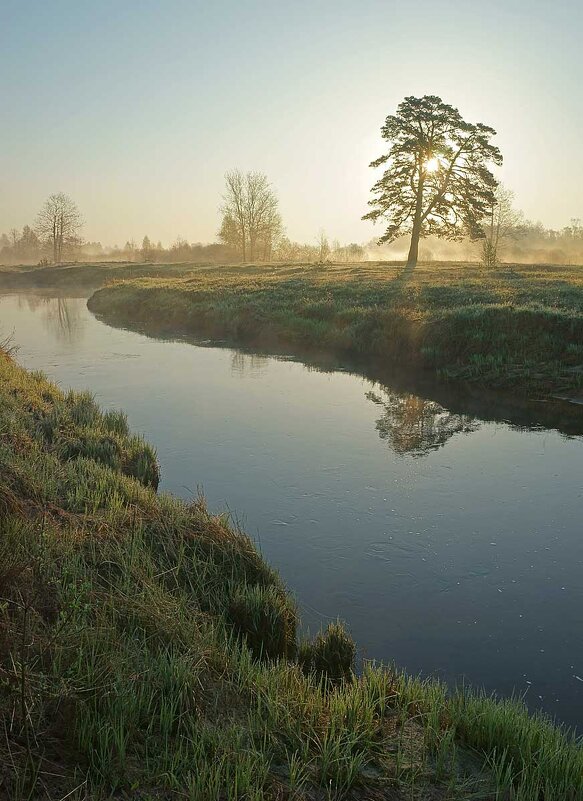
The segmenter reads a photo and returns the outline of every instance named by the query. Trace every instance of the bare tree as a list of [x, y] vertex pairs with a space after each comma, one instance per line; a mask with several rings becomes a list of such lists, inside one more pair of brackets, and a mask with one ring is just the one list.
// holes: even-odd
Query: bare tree
[[241, 255], [243, 262], [245, 259], [245, 243], [240, 224], [227, 211], [223, 215], [220, 229], [218, 233], [218, 237], [221, 242], [237, 251]]
[[249, 239], [249, 257], [251, 261], [257, 253], [257, 247], [260, 241], [270, 237], [273, 224], [279, 221], [278, 200], [266, 175], [256, 172], [249, 172], [246, 176], [246, 203]]
[[226, 173], [225, 178], [226, 186], [221, 207], [222, 221], [219, 237], [225, 243], [240, 250], [243, 262], [254, 259], [261, 249], [264, 258], [268, 258], [276, 240], [282, 233], [282, 224], [278, 209], [278, 199], [266, 175], [258, 172], [249, 172], [244, 174], [239, 170], [233, 170]]
[[496, 189], [494, 199], [490, 206], [486, 217], [482, 225], [484, 233], [484, 239], [482, 243], [482, 263], [484, 267], [493, 268], [498, 265], [500, 252], [507, 240], [515, 237], [520, 233], [523, 220], [523, 213], [513, 208], [514, 193], [500, 185]]
[[79, 242], [78, 232], [84, 222], [78, 208], [72, 199], [64, 193], [50, 195], [36, 218], [36, 232], [40, 240], [51, 246], [53, 254], [53, 262], [57, 263], [61, 261], [66, 248]]
[[241, 250], [242, 262], [246, 262], [247, 226], [245, 178], [240, 170], [231, 170], [225, 174], [225, 193], [223, 197], [223, 203], [220, 209], [223, 215], [223, 222], [219, 234], [222, 241]]
[[259, 231], [259, 244], [261, 248], [263, 260], [267, 261], [271, 260], [274, 251], [277, 247], [283, 235], [284, 231], [281, 216], [278, 211], [277, 202], [266, 212]]
[[317, 241], [318, 253], [318, 260], [321, 264], [325, 262], [328, 258], [330, 254], [330, 247], [328, 238], [323, 228], [319, 233]]

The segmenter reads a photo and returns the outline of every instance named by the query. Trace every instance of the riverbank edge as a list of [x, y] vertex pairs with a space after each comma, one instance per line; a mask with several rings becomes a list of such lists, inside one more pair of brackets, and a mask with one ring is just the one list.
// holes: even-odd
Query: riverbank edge
[[211, 268], [212, 264], [172, 263], [164, 264], [154, 263], [110, 262], [83, 263], [73, 262], [47, 266], [40, 266], [27, 265], [0, 267], [0, 292], [8, 293], [24, 291], [71, 292], [75, 294], [94, 291], [113, 281], [147, 278], [156, 279], [174, 277], [181, 277], [199, 270]]
[[[296, 310], [283, 309], [273, 293], [274, 304], [270, 306], [270, 288], [259, 287], [256, 294], [263, 294], [260, 309], [252, 292], [239, 291], [237, 280], [217, 281], [207, 290], [203, 271], [199, 277], [182, 280], [140, 280], [116, 282], [97, 290], [88, 300], [88, 308], [107, 323], [134, 329], [146, 334], [168, 336], [187, 335], [217, 340], [267, 353], [315, 357], [322, 362], [334, 358], [354, 361], [362, 366], [374, 364], [377, 377], [391, 368], [432, 375], [440, 382], [480, 387], [535, 400], [558, 400], [579, 405], [583, 400], [583, 352], [572, 355], [568, 349], [583, 351], [583, 315], [558, 314], [553, 310], [494, 305], [478, 305], [436, 312], [423, 309], [406, 310], [378, 306], [354, 313], [350, 327], [341, 319], [343, 309], [330, 298], [322, 318], [304, 316]], [[310, 296], [311, 285], [301, 288], [306, 307], [319, 300]]]
[[0, 746], [6, 768], [0, 779], [13, 798], [46, 797], [49, 789], [64, 794], [79, 786], [93, 799], [115, 791], [167, 793], [189, 786], [193, 798], [210, 798], [236, 785], [254, 799], [342, 797], [375, 798], [387, 791], [395, 798], [421, 798], [429, 785], [439, 792], [482, 787], [482, 798], [549, 799], [583, 800], [583, 749], [568, 732], [514, 700], [495, 700], [466, 689], [451, 693], [436, 680], [419, 681], [396, 670], [368, 665], [360, 678], [352, 673], [353, 648], [337, 625], [310, 643], [298, 643], [295, 602], [244, 534], [233, 529], [224, 517], [210, 515], [201, 501], [191, 505], [155, 491], [158, 473], [152, 448], [129, 432], [123, 413], [102, 412], [87, 393], [63, 392], [40, 375], [22, 370], [6, 352], [0, 352], [0, 543], [3, 601], [0, 607], [0, 669], [3, 682], [0, 710], [8, 734]]

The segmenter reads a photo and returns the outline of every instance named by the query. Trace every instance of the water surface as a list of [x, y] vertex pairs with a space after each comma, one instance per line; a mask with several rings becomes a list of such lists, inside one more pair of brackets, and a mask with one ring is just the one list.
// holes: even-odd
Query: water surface
[[319, 372], [298, 362], [173, 341], [162, 341], [106, 326], [87, 312], [85, 299], [11, 295], [0, 297], [0, 334], [14, 333], [23, 366], [43, 370], [63, 387], [90, 388], [104, 407], [124, 407], [133, 428], [142, 432], [157, 448], [162, 470], [161, 488], [189, 498], [202, 488], [213, 511], [228, 508], [254, 538], [298, 598], [304, 622], [313, 630], [338, 615], [347, 621], [365, 657], [395, 661], [412, 672], [437, 675], [451, 682], [461, 678], [504, 694], [526, 693], [527, 701], [574, 725], [583, 719], [582, 440], [542, 426], [485, 421], [456, 403], [451, 405], [366, 380], [346, 372]]

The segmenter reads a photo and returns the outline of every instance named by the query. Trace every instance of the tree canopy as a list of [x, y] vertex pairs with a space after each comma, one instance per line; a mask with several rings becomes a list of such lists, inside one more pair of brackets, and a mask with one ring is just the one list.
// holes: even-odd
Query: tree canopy
[[372, 188], [371, 210], [363, 218], [375, 221], [383, 219], [389, 223], [378, 243], [390, 242], [403, 234], [412, 234], [407, 265], [413, 268], [417, 263], [419, 238], [431, 235], [459, 240], [465, 236], [475, 239], [483, 237], [482, 221], [493, 203], [497, 182], [489, 168], [490, 164], [501, 165], [501, 151], [489, 141], [495, 134], [494, 129], [481, 123], [474, 124], [464, 121], [457, 109], [444, 103], [438, 96], [425, 96], [421, 98], [407, 97], [398, 106], [396, 114], [387, 116], [381, 131], [383, 139], [390, 143], [389, 151], [371, 163], [371, 168], [387, 165], [383, 174]]

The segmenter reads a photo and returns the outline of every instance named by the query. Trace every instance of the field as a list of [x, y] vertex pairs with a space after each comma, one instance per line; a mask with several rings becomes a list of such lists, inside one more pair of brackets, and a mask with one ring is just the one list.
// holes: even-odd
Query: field
[[89, 301], [90, 308], [109, 322], [120, 323], [154, 333], [184, 333], [221, 339], [259, 349], [297, 353], [324, 352], [412, 371], [434, 371], [441, 379], [506, 389], [527, 396], [578, 396], [583, 385], [583, 267], [508, 265], [488, 272], [474, 265], [446, 263], [422, 265], [407, 275], [401, 266], [383, 263], [362, 263], [349, 265], [281, 265], [199, 268], [178, 278], [144, 278], [115, 283], [98, 291]]
[[354, 643], [338, 623], [309, 642], [300, 640], [295, 602], [248, 538], [224, 517], [209, 515], [201, 498], [190, 505], [156, 492], [158, 468], [152, 447], [129, 432], [123, 412], [101, 411], [87, 393], [63, 392], [40, 375], [24, 372], [5, 351], [0, 353], [0, 646], [0, 796], [12, 799], [133, 797], [147, 799], [185, 798], [203, 801], [229, 799], [507, 799], [583, 799], [583, 751], [571, 736], [514, 701], [496, 702], [465, 690], [450, 695], [439, 682], [414, 680], [395, 669], [367, 666], [360, 677], [353, 673]]
[[144, 277], [176, 277], [192, 271], [193, 265], [171, 264], [160, 265], [145, 263], [111, 262], [97, 262], [95, 263], [73, 263], [46, 267], [26, 266], [0, 267], [0, 291], [48, 290], [57, 292], [62, 291], [66, 293], [81, 293], [93, 290], [111, 281]]

